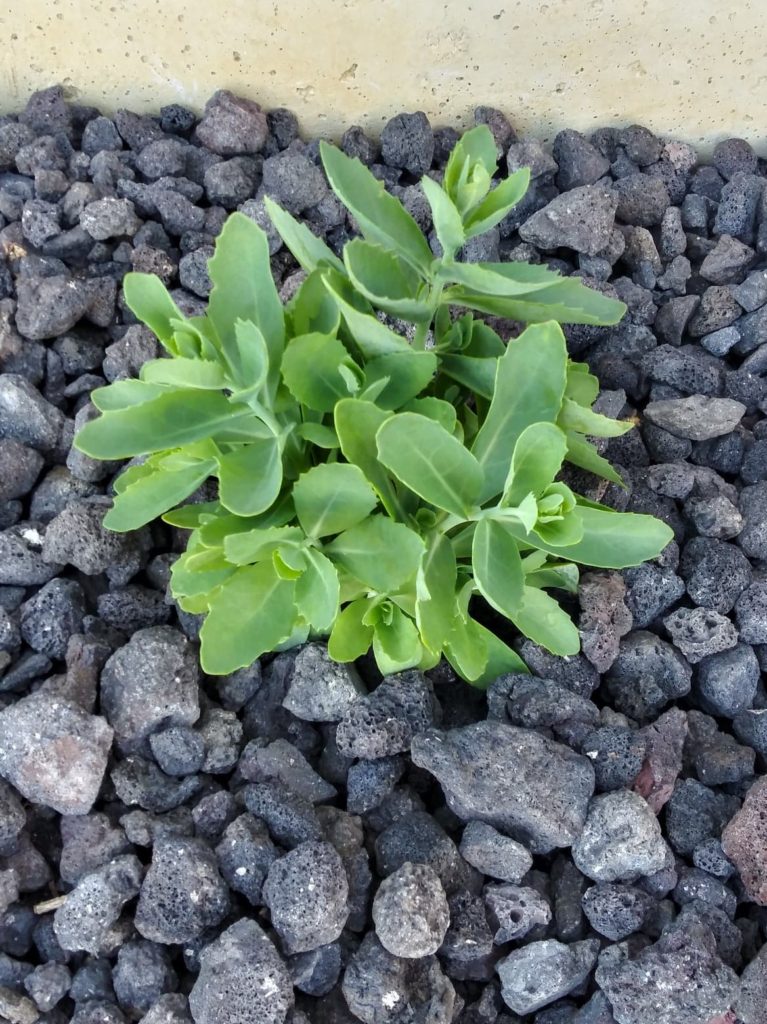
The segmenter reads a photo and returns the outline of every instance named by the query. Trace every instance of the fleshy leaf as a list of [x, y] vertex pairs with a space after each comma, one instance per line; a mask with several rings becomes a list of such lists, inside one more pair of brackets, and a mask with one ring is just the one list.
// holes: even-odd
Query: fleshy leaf
[[311, 468], [298, 479], [293, 488], [293, 499], [300, 524], [309, 537], [318, 538], [337, 534], [354, 526], [368, 517], [378, 503], [375, 492], [358, 466], [340, 463], [327, 463]]

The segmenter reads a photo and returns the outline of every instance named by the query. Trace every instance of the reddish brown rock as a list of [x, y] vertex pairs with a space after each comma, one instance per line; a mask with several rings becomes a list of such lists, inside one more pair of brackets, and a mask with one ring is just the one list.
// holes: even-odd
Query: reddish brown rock
[[646, 752], [644, 764], [634, 783], [634, 791], [644, 798], [656, 815], [670, 798], [673, 792], [675, 783], [682, 767], [683, 748], [688, 729], [686, 712], [674, 707], [662, 715], [652, 724], [640, 730], [646, 741]]
[[600, 673], [608, 670], [618, 656], [620, 638], [630, 632], [634, 618], [624, 602], [626, 590], [625, 580], [616, 572], [594, 572], [582, 575], [579, 587], [579, 598], [581, 609], [579, 624], [583, 654]]
[[746, 893], [755, 902], [761, 905], [767, 905], [767, 777], [761, 777], [751, 787], [741, 808], [730, 821], [722, 833], [722, 844], [725, 854], [737, 867]]

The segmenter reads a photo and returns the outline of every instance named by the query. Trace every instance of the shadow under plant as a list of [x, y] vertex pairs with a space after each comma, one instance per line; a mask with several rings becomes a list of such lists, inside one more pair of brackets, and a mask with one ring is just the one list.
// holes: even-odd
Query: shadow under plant
[[[649, 565], [584, 574], [572, 605], [584, 653], [558, 659], [528, 639], [514, 644], [531, 674], [505, 674], [484, 694], [459, 682], [447, 664], [381, 678], [371, 657], [340, 666], [315, 642], [215, 679], [200, 674], [196, 642], [199, 619], [167, 598], [171, 568], [186, 545], [186, 531], [160, 523], [119, 535], [102, 526], [117, 463], [95, 461], [71, 447], [73, 429], [91, 420], [90, 391], [132, 377], [160, 354], [153, 334], [133, 321], [119, 286], [127, 269], [160, 274], [185, 317], [203, 315], [210, 286], [206, 265], [228, 213], [238, 208], [265, 229], [280, 296], [288, 302], [304, 278], [265, 214], [267, 194], [340, 253], [354, 226], [324, 180], [315, 143], [301, 144], [292, 115], [217, 93], [201, 121], [177, 107], [155, 119], [70, 107], [55, 89], [32, 97], [23, 114], [0, 123], [0, 301], [1, 619], [0, 741], [0, 1015], [13, 1019], [208, 1022], [398, 1021], [421, 1015], [437, 1022], [693, 1022], [761, 1020], [767, 987], [763, 916], [765, 885], [764, 695], [759, 673], [767, 640], [767, 583], [764, 579], [767, 457], [763, 168], [747, 144], [729, 139], [703, 167], [690, 147], [636, 129], [559, 133], [551, 155], [492, 110], [479, 110], [510, 173], [531, 166], [532, 188], [498, 225], [465, 245], [459, 264], [527, 260], [585, 280], [629, 309], [620, 325], [564, 325], [568, 353], [598, 376], [603, 388], [594, 409], [613, 420], [636, 418], [638, 430], [596, 442], [600, 454], [620, 468], [627, 490], [567, 467], [570, 489], [613, 509], [657, 516], [673, 527], [675, 540]], [[376, 143], [350, 128], [341, 147], [373, 168], [435, 243], [430, 208], [415, 179], [443, 168], [458, 137], [416, 115], [399, 115]], [[491, 326], [505, 339], [513, 326], [496, 317]]]

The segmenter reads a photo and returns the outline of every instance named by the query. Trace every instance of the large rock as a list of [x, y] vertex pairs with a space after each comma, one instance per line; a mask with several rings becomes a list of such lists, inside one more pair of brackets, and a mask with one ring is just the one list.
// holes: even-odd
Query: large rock
[[552, 250], [562, 247], [570, 248], [587, 255], [595, 256], [608, 245], [614, 224], [618, 200], [613, 191], [601, 185], [589, 185], [577, 188], [558, 196], [527, 220], [519, 229], [520, 238], [544, 250]]
[[518, 1014], [529, 1014], [565, 996], [584, 982], [595, 964], [599, 948], [599, 940], [592, 939], [568, 945], [554, 940], [533, 942], [514, 951], [499, 963], [497, 968], [502, 984], [501, 994], [505, 1003]]
[[570, 846], [581, 833], [595, 783], [593, 767], [587, 759], [537, 733], [492, 721], [484, 721], [446, 732], [431, 730], [413, 739], [412, 757], [415, 764], [426, 769], [441, 782], [450, 808], [464, 821], [478, 820], [485, 821], [525, 843], [534, 852], [547, 852], [554, 848]]
[[407, 863], [381, 882], [373, 902], [372, 914], [379, 941], [392, 954], [408, 958], [418, 958], [436, 953], [445, 938], [450, 919], [447, 899], [438, 875], [429, 865]]
[[204, 949], [200, 956], [200, 971], [189, 997], [189, 1004], [195, 1024], [264, 1024], [283, 1024], [294, 1001], [292, 984], [288, 970], [271, 942], [255, 921], [245, 918], [236, 922]]
[[130, 854], [117, 857], [106, 864], [83, 876], [72, 891], [68, 893], [65, 903], [56, 910], [53, 921], [54, 932], [59, 943], [65, 950], [89, 952], [94, 955], [109, 953], [121, 937], [119, 930], [115, 928], [124, 905], [136, 896], [140, 887], [142, 870], [140, 862], [136, 856]]
[[151, 864], [142, 886], [135, 916], [136, 929], [147, 939], [161, 943], [182, 943], [192, 941], [206, 929], [220, 923], [227, 913], [230, 905], [228, 888], [219, 874], [215, 855], [202, 840], [173, 836], [155, 840]]
[[306, 721], [332, 722], [340, 720], [351, 705], [365, 695], [365, 689], [353, 664], [333, 662], [328, 655], [326, 644], [310, 643], [301, 648], [296, 656], [282, 705], [295, 716]]
[[573, 846], [572, 855], [576, 865], [582, 873], [598, 882], [631, 881], [643, 876], [652, 875], [673, 863], [673, 857], [663, 837], [657, 818], [645, 800], [636, 793], [626, 790], [598, 795], [592, 800], [583, 830]]
[[199, 142], [213, 152], [225, 156], [258, 153], [263, 147], [268, 135], [267, 117], [258, 104], [250, 100], [236, 96], [227, 90], [219, 90], [206, 102], [205, 111], [196, 131]]
[[183, 634], [167, 625], [138, 630], [130, 641], [111, 656], [104, 667], [101, 677], [101, 706], [115, 733], [121, 748], [127, 753], [141, 749], [149, 735], [163, 725], [192, 725], [200, 716], [198, 686], [200, 674], [195, 650]]
[[617, 957], [604, 960], [596, 970], [597, 983], [609, 999], [616, 1024], [708, 1024], [727, 1012], [737, 991], [737, 976], [731, 968], [723, 964], [717, 954], [715, 940], [709, 929], [700, 923], [691, 922], [684, 928], [677, 930], [669, 929], [656, 944], [644, 949], [633, 959]]
[[337, 851], [330, 843], [307, 841], [271, 864], [263, 889], [263, 900], [271, 910], [272, 923], [287, 953], [297, 953], [315, 949], [334, 941], [339, 937], [349, 915], [348, 904], [349, 887], [343, 863]]
[[406, 1021], [423, 1021], [429, 1024], [449, 1024], [453, 1019], [456, 997], [451, 981], [442, 973], [437, 957], [433, 956], [412, 960], [394, 956], [383, 947], [373, 932], [369, 932], [348, 963], [342, 983], [343, 994], [353, 1015], [365, 1024], [399, 1024]]
[[665, 399], [651, 402], [646, 406], [644, 415], [648, 422], [667, 431], [675, 436], [696, 441], [702, 441], [728, 434], [735, 429], [746, 412], [746, 407], [741, 403], [729, 398], [708, 397], [703, 395], [694, 395], [689, 397], [676, 399]]
[[91, 809], [101, 786], [114, 733], [104, 718], [89, 714], [76, 704], [44, 692], [37, 692], [21, 699], [0, 713], [0, 773], [28, 800], [52, 808], [63, 815], [84, 814]]

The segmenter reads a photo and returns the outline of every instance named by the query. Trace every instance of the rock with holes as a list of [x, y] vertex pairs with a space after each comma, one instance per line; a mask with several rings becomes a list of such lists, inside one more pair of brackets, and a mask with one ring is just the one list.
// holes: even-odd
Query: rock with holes
[[504, 1001], [515, 1013], [530, 1014], [566, 996], [584, 982], [595, 964], [599, 948], [599, 940], [591, 939], [567, 945], [555, 940], [533, 942], [514, 951], [499, 963], [497, 968], [502, 987], [501, 992]]
[[200, 970], [189, 996], [189, 1004], [195, 1024], [250, 1024], [254, 1021], [264, 1024], [284, 1024], [294, 1001], [293, 989], [289, 972], [269, 938], [254, 920], [242, 918], [228, 928], [204, 948], [200, 956]]

